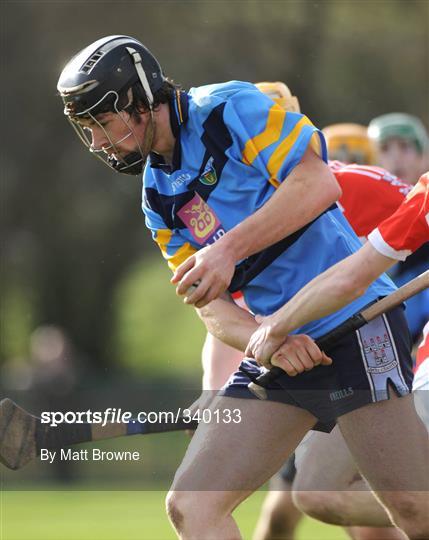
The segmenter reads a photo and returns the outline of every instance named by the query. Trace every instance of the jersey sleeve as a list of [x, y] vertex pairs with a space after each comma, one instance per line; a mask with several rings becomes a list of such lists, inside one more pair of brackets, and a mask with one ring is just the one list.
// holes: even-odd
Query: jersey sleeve
[[381, 254], [394, 259], [403, 260], [410, 254], [418, 249], [421, 245], [429, 240], [429, 172], [422, 176], [417, 184], [394, 214], [385, 220], [369, 235], [368, 239], [371, 243]]
[[398, 178], [381, 168], [377, 167], [354, 165], [345, 165], [338, 162], [330, 162], [330, 167], [336, 178], [342, 190], [342, 195], [339, 202], [345, 216], [358, 236], [365, 237], [380, 223], [394, 213], [404, 200], [405, 196], [411, 191], [412, 186], [403, 183]]
[[162, 218], [150, 204], [147, 197], [143, 197], [143, 201], [142, 208], [145, 215], [146, 226], [150, 229], [153, 239], [160, 249], [163, 256], [167, 262], [170, 269], [174, 272], [178, 266], [190, 256], [197, 251], [189, 242], [178, 233], [167, 227]]
[[323, 135], [311, 122], [306, 116], [297, 113], [287, 112], [279, 105], [258, 91], [247, 90], [238, 93], [229, 99], [225, 108], [224, 118], [231, 132], [237, 148], [238, 159], [248, 166], [255, 167], [276, 187], [285, 179], [300, 161], [309, 146], [325, 161], [327, 161], [326, 144]]

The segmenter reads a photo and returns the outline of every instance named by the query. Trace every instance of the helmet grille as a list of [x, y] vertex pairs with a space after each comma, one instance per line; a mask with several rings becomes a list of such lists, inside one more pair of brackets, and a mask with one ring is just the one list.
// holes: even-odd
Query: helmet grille
[[104, 54], [104, 52], [102, 51], [96, 51], [83, 65], [80, 70], [87, 74], [89, 74], [100, 59]]

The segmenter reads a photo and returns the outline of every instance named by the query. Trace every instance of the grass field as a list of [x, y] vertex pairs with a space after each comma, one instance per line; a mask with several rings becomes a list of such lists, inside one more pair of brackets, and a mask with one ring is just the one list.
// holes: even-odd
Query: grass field
[[[165, 515], [164, 507], [165, 492], [155, 491], [4, 491], [0, 493], [0, 540], [173, 540], [175, 537]], [[297, 540], [344, 540], [348, 537], [342, 529], [325, 525], [305, 517], [300, 524], [297, 533]], [[258, 492], [239, 508], [235, 514], [245, 539], [250, 539], [265, 492]]]

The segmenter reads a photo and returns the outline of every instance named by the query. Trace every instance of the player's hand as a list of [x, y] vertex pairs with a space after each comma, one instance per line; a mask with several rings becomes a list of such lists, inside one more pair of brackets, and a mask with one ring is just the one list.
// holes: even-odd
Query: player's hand
[[291, 376], [307, 371], [320, 364], [325, 365], [331, 364], [332, 360], [325, 353], [321, 351], [312, 338], [305, 335], [291, 335], [286, 337], [278, 333], [272, 317], [264, 317], [256, 316], [256, 321], [261, 324], [251, 337], [245, 352], [245, 356], [253, 358], [261, 365], [269, 369], [274, 365], [280, 367]]
[[193, 305], [200, 309], [213, 300], [219, 297], [227, 289], [231, 282], [235, 268], [235, 260], [233, 255], [226, 245], [220, 241], [196, 252], [177, 268], [171, 280], [172, 284], [178, 284], [176, 288], [176, 294], [185, 296], [184, 303]]
[[256, 322], [260, 324], [259, 328], [253, 333], [246, 348], [245, 353], [245, 357], [254, 358], [260, 365], [269, 369], [271, 366], [270, 360], [273, 355], [286, 340], [285, 336], [277, 333], [270, 317], [262, 317], [257, 315], [255, 318]]
[[280, 367], [290, 376], [294, 376], [310, 370], [319, 365], [331, 365], [332, 359], [319, 349], [313, 339], [306, 335], [291, 335], [287, 337], [285, 343], [275, 352], [271, 358], [271, 365]]

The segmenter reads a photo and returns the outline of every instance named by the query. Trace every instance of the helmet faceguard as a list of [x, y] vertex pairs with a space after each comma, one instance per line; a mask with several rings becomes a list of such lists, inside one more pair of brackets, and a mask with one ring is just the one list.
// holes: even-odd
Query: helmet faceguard
[[[129, 121], [130, 115], [125, 111], [131, 104], [132, 98], [127, 106], [123, 108], [119, 108], [119, 96], [116, 92], [112, 91], [107, 93], [100, 104], [96, 103], [92, 109], [88, 109], [67, 118], [80, 139], [89, 150], [93, 154], [104, 163], [117, 172], [133, 175], [138, 175], [142, 173], [142, 170], [147, 157], [148, 150], [143, 149]], [[98, 116], [101, 112], [112, 112], [116, 114], [124, 124], [129, 132], [118, 140], [114, 140], [107, 129], [100, 123], [93, 111], [98, 111]], [[89, 120], [103, 132], [109, 144], [100, 148], [94, 148], [90, 129], [84, 126], [80, 120]], [[122, 157], [118, 148], [119, 144], [129, 137], [133, 137], [137, 150]], [[103, 102], [108, 102], [106, 103], [103, 107]]]
[[[165, 79], [157, 61], [147, 48], [135, 39], [125, 36], [108, 36], [88, 46], [71, 59], [61, 73], [57, 88], [64, 102], [64, 112], [81, 140], [90, 151], [116, 172], [137, 175], [141, 173], [152, 143], [153, 131], [153, 94], [161, 88]], [[130, 109], [136, 106], [136, 97], [131, 89], [136, 84], [140, 84], [144, 93], [143, 106], [149, 111], [151, 119], [143, 142], [139, 141], [129, 121], [131, 117]], [[107, 112], [117, 113], [128, 129], [128, 134], [115, 142], [97, 119], [98, 115]], [[80, 121], [89, 120], [101, 127], [110, 145], [99, 149], [94, 148], [90, 137]], [[136, 143], [136, 150], [125, 156], [121, 156], [117, 148], [118, 144], [128, 137], [133, 137]]]

